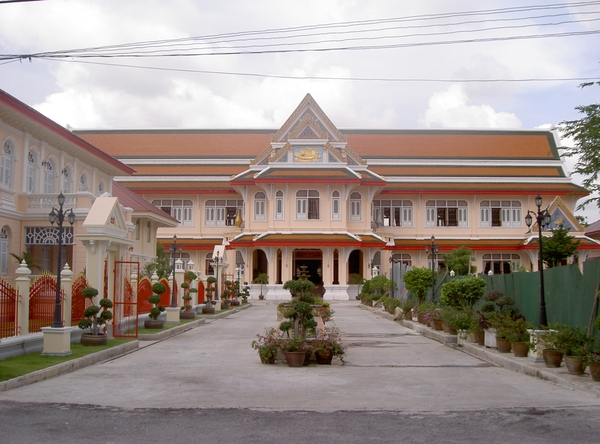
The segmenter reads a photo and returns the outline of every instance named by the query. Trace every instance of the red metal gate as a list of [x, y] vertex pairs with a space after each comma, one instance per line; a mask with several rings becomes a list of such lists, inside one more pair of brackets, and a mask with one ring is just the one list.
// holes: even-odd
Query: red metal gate
[[115, 264], [114, 274], [115, 278], [114, 282], [113, 321], [113, 337], [137, 337], [138, 331], [137, 289], [137, 285], [132, 285], [131, 276], [139, 276], [139, 270], [140, 266], [139, 262], [134, 262], [116, 261]]
[[2, 278], [0, 278], [0, 338], [5, 338], [12, 337], [17, 335], [18, 294], [17, 290], [8, 283]]
[[[42, 327], [51, 326], [53, 321], [56, 296], [57, 282], [53, 276], [48, 273], [43, 275], [34, 281], [30, 288], [29, 307], [29, 333], [41, 332]], [[64, 293], [61, 289], [60, 299], [61, 307], [61, 312], [63, 309]]]

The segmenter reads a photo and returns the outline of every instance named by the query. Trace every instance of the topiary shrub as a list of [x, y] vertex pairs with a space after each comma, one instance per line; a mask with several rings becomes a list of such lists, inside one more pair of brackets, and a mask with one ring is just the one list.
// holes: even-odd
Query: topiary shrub
[[85, 318], [79, 321], [78, 326], [81, 330], [91, 329], [91, 335], [100, 335], [100, 327], [105, 324], [113, 318], [112, 312], [109, 309], [113, 307], [113, 303], [110, 299], [106, 298], [101, 299], [98, 306], [93, 304], [93, 300], [99, 293], [97, 289], [92, 287], [86, 287], [82, 292], [83, 297], [90, 300], [91, 304], [84, 311]]

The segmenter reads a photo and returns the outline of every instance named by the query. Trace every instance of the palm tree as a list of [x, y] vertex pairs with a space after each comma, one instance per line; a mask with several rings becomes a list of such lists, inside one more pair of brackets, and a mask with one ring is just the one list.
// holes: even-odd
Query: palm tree
[[268, 277], [267, 273], [260, 273], [253, 281], [254, 284], [259, 284], [261, 285], [260, 290], [260, 294], [259, 298], [261, 299], [265, 297], [264, 296], [262, 292], [262, 288], [263, 284], [268, 284]]

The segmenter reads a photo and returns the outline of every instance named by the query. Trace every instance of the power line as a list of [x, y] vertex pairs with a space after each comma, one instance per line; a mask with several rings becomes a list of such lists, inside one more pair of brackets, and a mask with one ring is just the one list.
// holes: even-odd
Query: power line
[[[446, 23], [423, 24], [372, 29], [353, 29], [395, 23], [424, 23], [436, 20], [443, 20], [470, 17], [490, 17], [533, 11], [556, 11], [568, 8], [573, 9], [599, 5], [600, 1], [589, 1], [569, 3], [513, 7], [474, 11], [417, 15], [391, 18], [321, 24], [253, 31], [244, 31], [195, 37], [132, 43], [27, 54], [8, 54], [0, 55], [0, 59], [22, 58], [73, 57], [87, 58], [96, 57], [178, 57], [215, 55], [269, 54], [273, 53], [321, 51], [367, 50], [432, 45], [486, 42], [514, 39], [562, 37], [587, 34], [570, 32], [462, 40], [455, 40], [448, 42], [419, 42], [411, 44], [329, 47], [331, 48], [309, 47], [300, 50], [286, 49], [281, 50], [273, 49], [253, 51], [245, 51], [246, 48], [272, 48], [283, 46], [312, 45], [335, 42], [361, 40], [358, 36], [347, 39], [284, 43], [280, 43], [285, 39], [307, 38], [326, 35], [336, 35], [352, 33], [371, 33], [387, 31], [394, 29], [409, 29], [471, 25], [488, 22], [533, 20], [544, 18], [572, 15], [571, 12], [522, 17], [507, 17]], [[382, 36], [366, 37], [362, 40], [373, 40], [397, 38], [441, 36], [465, 32], [482, 32], [491, 30], [514, 29], [520, 26], [512, 25], [476, 29], [390, 36]], [[277, 40], [275, 44], [219, 48], [214, 45], [253, 40]], [[552, 23], [538, 23], [523, 25], [521, 27], [542, 26], [553, 26], [599, 20], [595, 19], [584, 20], [578, 19]], [[176, 51], [177, 46], [195, 46], [189, 49]], [[599, 12], [579, 11], [579, 15], [596, 14]], [[315, 33], [288, 35], [294, 33], [319, 30]]]
[[468, 79], [402, 78], [383, 78], [361, 77], [338, 77], [316, 76], [302, 76], [280, 75], [221, 71], [199, 70], [180, 68], [174, 68], [158, 67], [88, 61], [62, 60], [51, 59], [51, 61], [58, 61], [72, 63], [79, 63], [106, 66], [161, 71], [219, 75], [239, 76], [299, 80], [319, 80], [352, 81], [387, 82], [396, 82], [400, 83], [409, 82], [438, 83], [506, 83], [575, 81], [579, 82], [592, 81], [597, 81], [599, 77], [544, 78], [501, 79]]

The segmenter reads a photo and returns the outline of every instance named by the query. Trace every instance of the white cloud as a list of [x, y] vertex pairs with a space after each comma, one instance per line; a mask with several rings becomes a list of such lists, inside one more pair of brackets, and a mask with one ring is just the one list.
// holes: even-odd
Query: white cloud
[[429, 100], [429, 107], [421, 118], [421, 124], [426, 127], [457, 128], [517, 128], [521, 126], [521, 122], [517, 116], [512, 113], [502, 112], [496, 112], [490, 105], [468, 105], [468, 97], [462, 86], [457, 84], [453, 84], [446, 91], [434, 93]]

